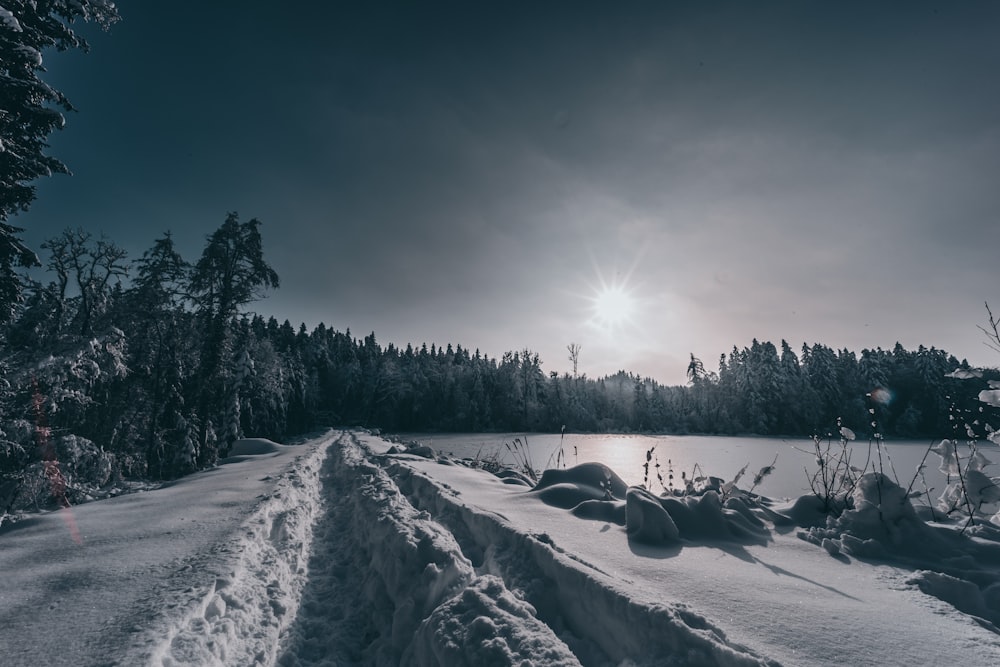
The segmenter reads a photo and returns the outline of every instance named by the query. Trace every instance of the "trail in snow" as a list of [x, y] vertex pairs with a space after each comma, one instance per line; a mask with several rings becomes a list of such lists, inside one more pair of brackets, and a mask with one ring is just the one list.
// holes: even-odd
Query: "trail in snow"
[[245, 441], [245, 451], [218, 468], [198, 473], [158, 489], [71, 507], [83, 543], [78, 545], [70, 538], [59, 512], [37, 515], [4, 528], [0, 536], [0, 663], [8, 667], [169, 664], [266, 664], [273, 658], [281, 626], [295, 611], [296, 578], [302, 579], [318, 492], [317, 472], [331, 438], [321, 438], [295, 447], [259, 441]]
[[535, 615], [530, 605], [512, 595], [499, 579], [478, 577], [452, 534], [427, 513], [414, 508], [391, 477], [353, 433], [342, 437], [331, 451], [325, 474], [326, 514], [317, 527], [308, 580], [298, 617], [288, 633], [278, 665], [394, 664], [503, 665], [518, 664], [567, 665], [578, 664], [570, 651]]

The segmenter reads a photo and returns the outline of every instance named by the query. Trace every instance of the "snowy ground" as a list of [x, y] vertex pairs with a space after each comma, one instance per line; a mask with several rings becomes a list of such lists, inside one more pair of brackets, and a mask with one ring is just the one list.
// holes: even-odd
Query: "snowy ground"
[[74, 507], [70, 523], [64, 511], [24, 520], [0, 533], [0, 661], [5, 665], [395, 665], [687, 665], [1000, 664], [1000, 547], [991, 540], [955, 536], [952, 530], [931, 528], [904, 513], [878, 520], [892, 529], [881, 535], [861, 510], [835, 526], [804, 530], [780, 515], [806, 516], [802, 508], [721, 506], [710, 497], [667, 505], [626, 489], [601, 468], [572, 470], [535, 491], [479, 470], [389, 449], [390, 443], [362, 432], [343, 432], [287, 448], [263, 441], [243, 441], [237, 460], [158, 490]]
[[4, 666], [187, 664], [270, 664], [274, 660], [278, 636], [294, 614], [319, 502], [318, 476], [330, 437], [297, 446], [282, 446], [264, 441], [244, 441], [228, 463], [154, 490], [91, 503], [21, 520], [0, 532], [0, 661]]

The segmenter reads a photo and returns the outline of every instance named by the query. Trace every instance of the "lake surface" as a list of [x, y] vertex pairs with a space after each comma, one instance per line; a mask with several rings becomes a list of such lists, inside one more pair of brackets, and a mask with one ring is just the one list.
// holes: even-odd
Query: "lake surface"
[[[690, 476], [697, 465], [704, 474], [730, 480], [745, 465], [749, 466], [738, 486], [748, 489], [756, 472], [776, 460], [774, 472], [754, 491], [776, 499], [793, 498], [810, 492], [807, 474], [811, 475], [817, 470], [813, 441], [808, 438], [775, 438], [753, 437], [614, 435], [600, 434], [521, 434], [409, 434], [401, 437], [430, 445], [439, 453], [460, 458], [485, 458], [497, 455], [507, 464], [516, 464], [515, 456], [504, 446], [518, 438], [525, 442], [534, 468], [539, 470], [556, 466], [556, 459], [561, 446], [567, 467], [590, 461], [601, 462], [613, 469], [627, 484], [642, 484], [647, 450], [653, 448], [654, 459], [650, 467], [649, 488], [657, 493], [662, 490], [655, 476], [653, 465], [658, 461], [665, 482], [672, 467], [675, 486], [682, 487], [681, 473]], [[884, 445], [883, 470], [891, 477], [896, 477], [904, 488], [909, 486], [931, 441], [895, 441]], [[945, 476], [938, 469], [941, 459], [933, 452], [927, 455], [924, 476], [935, 502], [945, 484]], [[852, 466], [863, 468], [869, 455], [869, 444], [866, 440], [849, 444]], [[1000, 464], [1000, 448], [986, 441], [978, 446], [990, 461]], [[877, 451], [873, 443], [868, 470], [879, 469]], [[923, 482], [919, 478], [913, 485], [914, 490], [924, 490]], [[1000, 466], [987, 467], [987, 474], [997, 475]], [[840, 451], [839, 441], [833, 441], [832, 451]], [[963, 457], [967, 452], [963, 445]]]

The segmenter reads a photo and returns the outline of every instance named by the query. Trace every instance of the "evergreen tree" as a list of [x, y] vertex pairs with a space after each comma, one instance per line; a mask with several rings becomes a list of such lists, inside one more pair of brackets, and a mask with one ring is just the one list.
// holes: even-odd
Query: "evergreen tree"
[[[198, 381], [200, 388], [201, 447], [198, 460], [202, 465], [214, 462], [220, 453], [208, 437], [214, 433], [222, 412], [221, 397], [229, 396], [226, 386], [228, 370], [223, 363], [229, 352], [231, 323], [241, 307], [260, 298], [265, 288], [278, 288], [279, 280], [277, 274], [264, 260], [258, 220], [254, 219], [241, 224], [237, 213], [229, 213], [224, 223], [210, 237], [201, 258], [194, 268], [190, 289], [197, 313], [206, 333], [202, 348]], [[232, 441], [223, 441], [222, 449], [227, 450]]]
[[169, 232], [153, 244], [133, 266], [136, 276], [127, 297], [127, 324], [131, 330], [129, 356], [137, 391], [131, 392], [131, 411], [129, 423], [139, 441], [144, 443], [149, 474], [156, 478], [170, 478], [182, 472], [184, 457], [179, 453], [189, 446], [187, 421], [183, 417], [186, 408], [185, 381], [192, 371], [195, 362], [188, 344], [191, 321], [184, 308], [191, 267], [176, 251], [172, 237]]
[[42, 52], [47, 48], [88, 50], [89, 44], [70, 26], [78, 20], [93, 22], [106, 29], [120, 18], [114, 4], [108, 0], [47, 0], [43, 2], [8, 0], [0, 8], [0, 76], [3, 80], [0, 119], [0, 325], [9, 321], [12, 307], [21, 300], [22, 287], [15, 269], [39, 264], [37, 258], [18, 238], [21, 229], [8, 224], [9, 216], [28, 209], [37, 194], [32, 181], [56, 173], [69, 173], [68, 168], [59, 160], [46, 154], [48, 135], [65, 124], [63, 113], [74, 109], [64, 95], [43, 81], [39, 75], [44, 72]]

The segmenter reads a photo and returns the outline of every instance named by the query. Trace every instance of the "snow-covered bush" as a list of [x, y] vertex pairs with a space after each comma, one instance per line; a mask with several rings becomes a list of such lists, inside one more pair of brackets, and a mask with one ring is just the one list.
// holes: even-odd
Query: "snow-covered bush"
[[111, 482], [115, 466], [115, 460], [113, 456], [88, 439], [69, 434], [58, 437], [55, 441], [55, 459], [59, 464], [66, 482], [68, 490], [85, 493], [102, 487]]
[[0, 524], [3, 524], [3, 517], [16, 508], [23, 493], [33, 446], [31, 424], [25, 420], [12, 420], [4, 424], [5, 430], [0, 431]]
[[848, 554], [861, 557], [882, 558], [891, 553], [917, 553], [927, 548], [936, 539], [927, 526], [918, 516], [905, 490], [884, 474], [872, 471], [861, 475], [852, 489], [847, 506], [838, 516], [828, 516], [825, 526], [815, 526], [799, 532], [800, 537], [823, 547], [832, 555]]
[[0, 479], [0, 508], [5, 512], [46, 509], [79, 502], [104, 494], [103, 490], [116, 480], [120, 465], [115, 456], [88, 439], [70, 434], [52, 437], [48, 430], [26, 421], [13, 422], [17, 432], [15, 436], [20, 442], [7, 441], [7, 445], [15, 445], [22, 454], [18, 469], [5, 470]]
[[[996, 420], [995, 408], [1000, 407], [1000, 381], [988, 380], [989, 388], [979, 392], [973, 407], [960, 407], [953, 401], [949, 409], [949, 419], [952, 425], [953, 437], [945, 439], [930, 449], [940, 457], [940, 471], [946, 475], [946, 485], [937, 503], [937, 508], [949, 516], [957, 513], [966, 517], [966, 528], [981, 520], [991, 517], [994, 523], [1000, 523], [1000, 477], [992, 477], [985, 468], [993, 464], [978, 447], [980, 437], [1000, 444], [1000, 437], [991, 422]], [[983, 372], [976, 369], [959, 368], [945, 375], [946, 377], [963, 381], [982, 379]], [[960, 445], [964, 439], [967, 453], [964, 457]]]
[[945, 439], [930, 449], [942, 459], [939, 468], [946, 476], [947, 483], [937, 503], [937, 508], [947, 516], [957, 513], [967, 516], [969, 525], [979, 518], [986, 518], [992, 516], [994, 523], [1000, 523], [1000, 515], [997, 511], [1000, 506], [1000, 478], [990, 476], [985, 468], [993, 463], [977, 448], [975, 441], [968, 442], [968, 455], [963, 458], [958, 441]]

